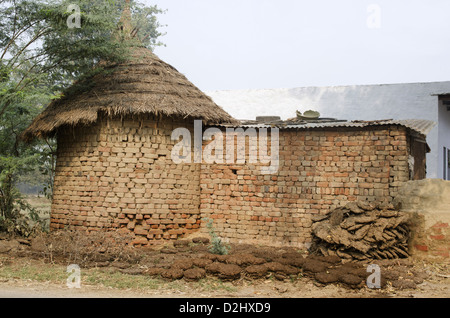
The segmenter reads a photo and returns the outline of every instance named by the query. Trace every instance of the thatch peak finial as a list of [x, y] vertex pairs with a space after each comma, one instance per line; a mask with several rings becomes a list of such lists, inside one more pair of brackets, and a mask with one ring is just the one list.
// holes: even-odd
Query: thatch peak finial
[[130, 38], [134, 37], [133, 33], [135, 31], [132, 25], [131, 21], [132, 21], [130, 5], [130, 0], [125, 0], [125, 4], [119, 23], [119, 29], [123, 37]]

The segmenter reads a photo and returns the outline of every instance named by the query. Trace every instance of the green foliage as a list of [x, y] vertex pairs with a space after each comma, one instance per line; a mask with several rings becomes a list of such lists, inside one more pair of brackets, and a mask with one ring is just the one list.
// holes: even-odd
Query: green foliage
[[14, 179], [17, 175], [19, 171], [24, 171], [35, 164], [38, 156], [36, 154], [22, 157], [0, 157], [0, 231], [16, 234], [27, 237], [36, 231], [41, 231], [46, 229], [46, 225], [39, 215], [39, 211], [26, 202], [26, 201], [14, 185]]
[[213, 226], [213, 220], [208, 218], [204, 220], [207, 221], [206, 227], [208, 228], [211, 239], [211, 243], [209, 247], [209, 251], [214, 254], [223, 255], [227, 255], [231, 247], [230, 246], [223, 243], [220, 237], [217, 235]]
[[141, 43], [146, 47], [152, 50], [156, 47], [165, 45], [157, 39], [164, 35], [164, 34], [159, 31], [159, 28], [166, 26], [159, 24], [156, 15], [165, 13], [166, 12], [160, 9], [156, 6], [152, 6], [148, 7], [136, 2], [132, 1], [132, 5], [131, 7], [133, 19], [132, 24], [137, 30], [137, 35]]

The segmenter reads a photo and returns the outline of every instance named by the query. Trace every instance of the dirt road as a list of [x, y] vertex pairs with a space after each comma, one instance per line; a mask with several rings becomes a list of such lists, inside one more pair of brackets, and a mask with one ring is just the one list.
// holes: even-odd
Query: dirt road
[[404, 291], [386, 289], [380, 290], [371, 290], [366, 288], [361, 290], [351, 290], [334, 285], [319, 286], [307, 279], [294, 282], [280, 282], [266, 281], [249, 284], [244, 283], [233, 286], [233, 291], [208, 291], [195, 289], [188, 283], [178, 290], [173, 288], [167, 289], [161, 288], [154, 290], [123, 290], [98, 286], [82, 285], [80, 289], [74, 288], [70, 289], [64, 284], [47, 283], [19, 280], [11, 280], [0, 282], [0, 298], [254, 298], [374, 298], [450, 298], [450, 278], [435, 277], [434, 279], [422, 283], [415, 290], [402, 290]]

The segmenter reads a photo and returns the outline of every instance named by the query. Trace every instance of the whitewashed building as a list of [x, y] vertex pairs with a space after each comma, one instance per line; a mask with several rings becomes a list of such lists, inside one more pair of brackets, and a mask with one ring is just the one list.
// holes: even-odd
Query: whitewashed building
[[206, 92], [214, 101], [235, 118], [240, 119], [254, 119], [258, 116], [279, 116], [283, 119], [291, 118], [296, 116], [296, 111], [304, 112], [308, 110], [320, 111], [321, 117], [347, 120], [424, 119], [433, 121], [437, 124], [428, 134], [427, 141], [432, 151], [427, 155], [427, 177], [450, 180], [450, 81], [443, 82], [370, 85], [323, 87], [306, 87], [286, 89], [267, 89], [245, 90], [212, 91]]

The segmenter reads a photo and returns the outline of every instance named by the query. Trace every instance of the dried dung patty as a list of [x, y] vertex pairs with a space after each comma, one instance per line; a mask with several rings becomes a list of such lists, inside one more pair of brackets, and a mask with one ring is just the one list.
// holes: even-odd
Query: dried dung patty
[[268, 270], [267, 266], [263, 265], [249, 265], [245, 270], [245, 271], [250, 277], [257, 278], [261, 278], [266, 276], [268, 272]]
[[289, 265], [297, 267], [302, 267], [306, 259], [300, 254], [296, 252], [287, 252], [289, 253], [284, 253], [281, 258], [276, 259], [276, 261], [286, 265]]
[[287, 275], [297, 275], [300, 271], [299, 269], [293, 266], [288, 265], [284, 265], [283, 269], [281, 271], [277, 271], [283, 273]]
[[253, 265], [259, 265], [265, 263], [265, 259], [256, 257], [250, 254], [239, 254], [235, 255], [231, 255], [224, 259], [227, 264], [235, 264], [240, 266]]
[[265, 259], [268, 262], [270, 262], [275, 259], [281, 256], [277, 253], [269, 250], [260, 250], [258, 251], [253, 251], [252, 254], [256, 257]]
[[315, 279], [319, 282], [324, 284], [328, 284], [335, 283], [339, 281], [339, 277], [338, 273], [334, 272], [320, 272], [315, 274]]
[[163, 268], [153, 267], [151, 268], [149, 268], [143, 272], [143, 274], [151, 276], [154, 276], [161, 275], [164, 270]]
[[219, 263], [218, 267], [218, 271], [217, 273], [218, 277], [224, 280], [235, 280], [240, 278], [241, 273], [242, 269], [238, 265], [232, 264], [225, 264]]
[[215, 256], [215, 260], [217, 260], [219, 262], [226, 263], [227, 261], [231, 256], [229, 255], [217, 255]]
[[407, 289], [414, 289], [417, 287], [415, 282], [411, 279], [400, 279], [402, 280], [397, 280], [392, 282], [392, 286], [395, 288], [402, 290]]
[[303, 270], [306, 272], [316, 273], [320, 272], [324, 272], [329, 266], [329, 264], [327, 263], [312, 259], [308, 259], [304, 262], [303, 266]]
[[328, 255], [330, 256], [326, 256], [322, 257], [322, 261], [326, 262], [327, 263], [334, 264], [338, 264], [342, 262], [341, 258], [337, 256], [333, 255]]
[[180, 269], [185, 270], [192, 268], [193, 264], [193, 263], [192, 259], [178, 259], [180, 260], [176, 260], [172, 265], [171, 268], [176, 268]]
[[176, 268], [172, 268], [170, 269], [166, 269], [161, 272], [161, 276], [164, 278], [168, 279], [175, 280], [183, 278], [184, 272], [182, 269]]
[[206, 272], [204, 269], [200, 268], [193, 268], [185, 271], [184, 272], [184, 278], [189, 281], [197, 281], [200, 279], [205, 277], [206, 276]]
[[296, 252], [285, 252], [287, 253], [283, 253], [282, 256], [284, 258], [295, 258], [300, 257], [304, 258], [303, 257], [300, 253]]
[[362, 283], [363, 281], [363, 279], [355, 275], [351, 274], [344, 274], [339, 277], [339, 281], [351, 287], [356, 287]]
[[278, 262], [269, 262], [264, 264], [270, 271], [275, 272], [282, 271], [284, 268], [286, 266]]
[[198, 259], [193, 259], [192, 262], [194, 266], [202, 268], [206, 268], [206, 266], [212, 263], [213, 263], [213, 261], [209, 259], [203, 258], [196, 258]]

